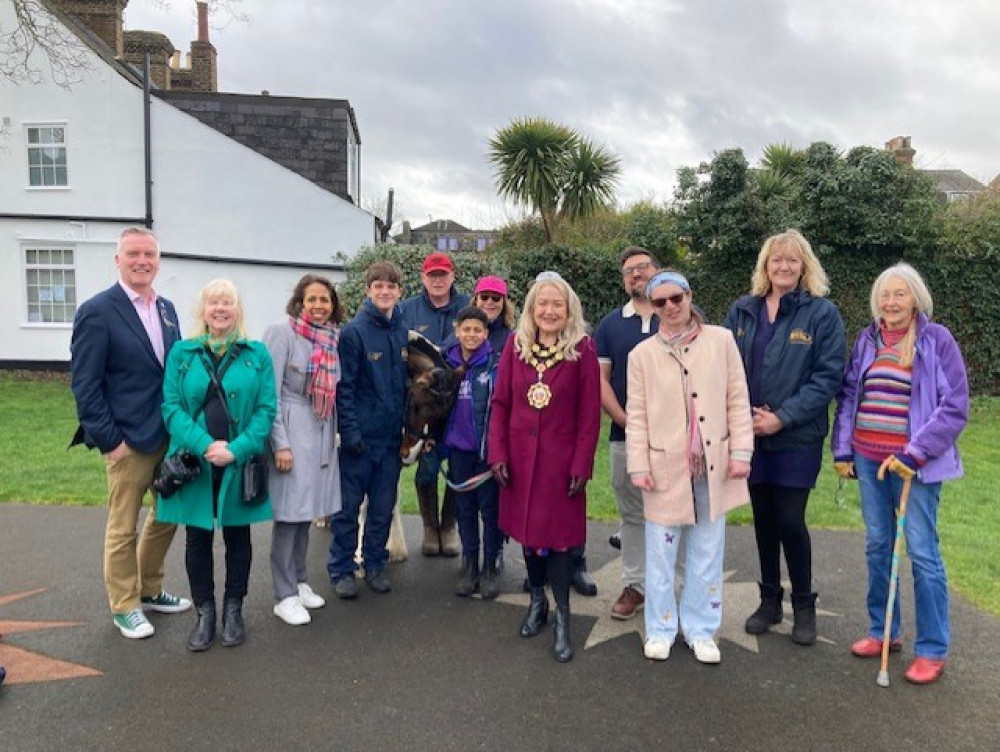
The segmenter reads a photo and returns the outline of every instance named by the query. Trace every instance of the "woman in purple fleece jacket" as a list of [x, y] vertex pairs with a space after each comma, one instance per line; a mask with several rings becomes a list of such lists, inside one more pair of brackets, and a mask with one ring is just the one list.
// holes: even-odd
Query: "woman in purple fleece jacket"
[[[942, 482], [963, 475], [956, 443], [968, 420], [969, 398], [966, 370], [959, 347], [948, 329], [930, 321], [934, 304], [923, 280], [911, 265], [899, 263], [883, 272], [873, 285], [870, 301], [874, 322], [861, 333], [855, 343], [838, 396], [831, 444], [838, 476], [859, 479], [862, 509], [866, 527], [866, 553], [868, 569], [867, 605], [870, 624], [869, 635], [851, 645], [854, 656], [873, 659], [881, 656], [896, 518], [903, 478], [913, 478], [906, 515], [905, 537], [914, 579], [916, 626], [915, 657], [904, 675], [912, 683], [929, 684], [939, 679], [946, 662], [950, 638], [947, 579], [938, 544], [937, 512]], [[891, 652], [900, 650], [900, 600], [897, 596], [892, 617]], [[887, 458], [891, 472], [878, 481], [877, 470]]]

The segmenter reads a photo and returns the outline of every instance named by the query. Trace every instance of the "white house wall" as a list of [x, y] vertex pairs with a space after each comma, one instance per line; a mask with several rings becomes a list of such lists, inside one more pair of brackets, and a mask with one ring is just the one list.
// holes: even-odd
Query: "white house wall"
[[[186, 329], [198, 291], [210, 279], [222, 276], [235, 280], [244, 298], [250, 334], [257, 337], [268, 323], [280, 319], [294, 282], [308, 270], [332, 264], [337, 253], [349, 257], [374, 241], [374, 217], [154, 97], [151, 104], [151, 137], [153, 148], [153, 225], [165, 254], [156, 287], [175, 302]], [[0, 215], [141, 218], [144, 214], [142, 90], [88, 50], [93, 68], [67, 92], [45, 78], [41, 84], [15, 86], [0, 78], [0, 135], [0, 176]], [[118, 235], [126, 225], [120, 222], [0, 218], [0, 361], [67, 361], [72, 324], [31, 323], [27, 319], [24, 247], [52, 245], [74, 249], [77, 303], [107, 287], [118, 278], [113, 259]], [[24, 127], [26, 123], [66, 123], [69, 187], [62, 189], [29, 189]], [[10, 3], [0, 3], [0, 26], [7, 28], [13, 23]], [[237, 260], [292, 261], [302, 268], [241, 263]], [[47, 73], [47, 63], [36, 60], [35, 64]], [[202, 262], [189, 256], [224, 260]]]

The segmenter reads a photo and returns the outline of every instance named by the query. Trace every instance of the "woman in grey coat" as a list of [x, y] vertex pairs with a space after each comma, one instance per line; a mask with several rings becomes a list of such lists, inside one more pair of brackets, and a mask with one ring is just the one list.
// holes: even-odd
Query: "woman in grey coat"
[[286, 307], [289, 319], [268, 328], [263, 338], [274, 363], [278, 408], [270, 436], [272, 467], [269, 483], [274, 515], [271, 554], [271, 567], [275, 600], [274, 614], [290, 625], [303, 625], [311, 620], [307, 609], [323, 607], [325, 599], [313, 592], [307, 582], [306, 556], [310, 526], [314, 519], [328, 517], [340, 510], [341, 502], [338, 455], [336, 447], [337, 419], [335, 406], [336, 385], [341, 377], [337, 350], [342, 312], [332, 281], [320, 276], [307, 274], [298, 282]]

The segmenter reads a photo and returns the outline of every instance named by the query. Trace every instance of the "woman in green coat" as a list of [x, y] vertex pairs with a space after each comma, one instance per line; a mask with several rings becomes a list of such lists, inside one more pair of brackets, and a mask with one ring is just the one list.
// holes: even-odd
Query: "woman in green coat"
[[276, 398], [272, 361], [263, 343], [246, 339], [243, 312], [235, 286], [227, 280], [213, 280], [201, 291], [193, 336], [173, 345], [165, 367], [163, 413], [170, 440], [167, 457], [185, 449], [200, 459], [201, 473], [171, 496], [158, 500], [157, 519], [166, 522], [186, 525], [186, 566], [198, 621], [188, 640], [188, 648], [196, 653], [212, 647], [216, 625], [212, 548], [215, 524], [222, 528], [225, 545], [226, 574], [221, 641], [224, 646], [239, 645], [246, 638], [241, 606], [246, 595], [252, 557], [250, 525], [273, 517], [269, 498], [251, 505], [242, 500], [242, 471], [247, 460], [263, 453], [276, 411]]

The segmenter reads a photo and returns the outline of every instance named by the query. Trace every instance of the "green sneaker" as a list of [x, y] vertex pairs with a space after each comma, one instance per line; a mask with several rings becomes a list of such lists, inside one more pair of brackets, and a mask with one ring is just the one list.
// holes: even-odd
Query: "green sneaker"
[[135, 609], [131, 611], [123, 613], [113, 613], [113, 620], [114, 623], [125, 637], [131, 639], [140, 639], [149, 637], [153, 635], [155, 631], [153, 627], [144, 615], [141, 609]]
[[185, 598], [175, 596], [165, 591], [161, 591], [160, 593], [154, 596], [143, 596], [141, 599], [141, 606], [143, 610], [150, 610], [162, 613], [179, 613], [189, 610], [192, 606], [192, 602]]

